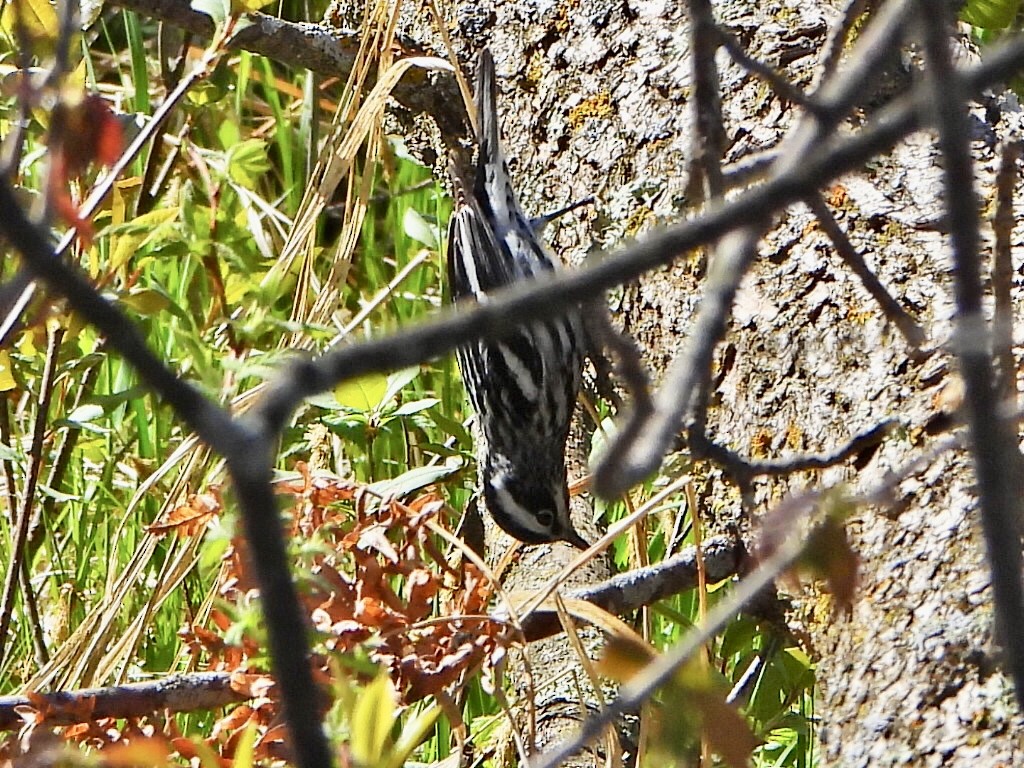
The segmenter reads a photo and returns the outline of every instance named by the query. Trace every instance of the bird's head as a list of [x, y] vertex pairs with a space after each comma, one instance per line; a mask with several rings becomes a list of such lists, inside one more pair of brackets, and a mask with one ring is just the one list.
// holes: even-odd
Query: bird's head
[[590, 546], [574, 529], [569, 514], [569, 500], [563, 468], [559, 465], [548, 465], [523, 467], [497, 458], [484, 469], [482, 480], [482, 487], [487, 508], [497, 524], [508, 534], [527, 544], [538, 544], [564, 541], [582, 550]]

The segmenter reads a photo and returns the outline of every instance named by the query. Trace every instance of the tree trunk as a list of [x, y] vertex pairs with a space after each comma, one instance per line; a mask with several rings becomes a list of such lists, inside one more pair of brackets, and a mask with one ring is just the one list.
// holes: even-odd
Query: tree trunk
[[[948, 244], [941, 230], [941, 170], [932, 135], [919, 132], [876, 163], [825, 192], [830, 209], [890, 293], [923, 326], [928, 338], [918, 354], [885, 316], [804, 206], [792, 207], [761, 242], [759, 258], [735, 303], [727, 342], [719, 347], [708, 433], [742, 455], [766, 458], [829, 452], [887, 419], [897, 418], [902, 428], [852, 463], [784, 479], [756, 481], [747, 507], [716, 467], [705, 464], [704, 507], [719, 510], [715, 526], [738, 525], [756, 538], [756, 523], [781, 497], [803, 488], [848, 484], [851, 491], [874, 487], [933, 443], [946, 424], [941, 405], [957, 385], [953, 359], [944, 347], [951, 332], [952, 301]], [[847, 526], [860, 561], [860, 587], [850, 611], [842, 611], [814, 584], [792, 594], [791, 624], [818, 663], [820, 739], [825, 764], [1024, 765], [1018, 736], [1022, 722], [991, 644], [991, 594], [969, 456], [948, 451], [901, 485], [892, 505], [857, 509]], [[543, 212], [593, 193], [598, 199], [596, 213], [570, 217], [554, 226], [553, 243], [562, 256], [580, 263], [591, 244], [611, 247], [650, 227], [688, 215], [694, 201], [687, 173], [694, 131], [687, 10], [681, 3], [596, 1], [572, 6], [504, 3], [481, 15], [461, 4], [455, 38], [473, 48], [488, 43], [497, 61], [506, 143], [514, 177], [529, 212]], [[812, 91], [830, 32], [842, 14], [823, 2], [791, 4], [749, 2], [717, 2], [713, 12], [752, 56], [771, 65], [802, 89]], [[643, 347], [645, 360], [657, 379], [679, 350], [700, 297], [705, 264], [700, 254], [680, 254], [676, 262], [611, 297], [612, 310]], [[725, 162], [734, 162], [777, 145], [800, 111], [719, 51], [718, 59], [726, 134]], [[986, 108], [973, 108], [979, 194], [990, 198], [997, 140], [1020, 120], [995, 97]], [[908, 79], [896, 68], [874, 99], [896, 98]], [[868, 120], [873, 104], [865, 102], [853, 122]], [[1021, 301], [1018, 273], [1013, 300]]]

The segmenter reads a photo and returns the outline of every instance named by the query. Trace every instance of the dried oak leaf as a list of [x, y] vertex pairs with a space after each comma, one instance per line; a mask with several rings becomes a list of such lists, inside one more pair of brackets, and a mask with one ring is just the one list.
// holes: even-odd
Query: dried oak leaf
[[82, 98], [64, 98], [54, 112], [52, 123], [57, 129], [51, 137], [50, 155], [51, 161], [48, 185], [50, 195], [57, 213], [69, 224], [76, 227], [82, 239], [88, 244], [93, 234], [91, 222], [82, 218], [69, 192], [70, 180], [80, 177], [94, 160], [106, 166], [113, 164], [119, 157], [124, 143], [123, 130], [117, 117], [103, 98], [96, 94], [90, 94]]
[[180, 538], [195, 536], [203, 532], [209, 522], [223, 511], [223, 502], [219, 485], [211, 485], [206, 493], [189, 494], [185, 503], [174, 508], [162, 522], [152, 524], [146, 527], [147, 532], [160, 536], [175, 532]]

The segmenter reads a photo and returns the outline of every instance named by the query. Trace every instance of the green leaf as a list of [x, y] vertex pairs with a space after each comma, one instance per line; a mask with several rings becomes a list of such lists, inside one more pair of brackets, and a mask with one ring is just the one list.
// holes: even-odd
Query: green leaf
[[441, 714], [441, 709], [435, 702], [426, 709], [421, 711], [405, 724], [386, 763], [384, 768], [401, 768], [412, 754], [416, 747], [424, 741], [432, 732], [435, 724]]
[[0, 351], [0, 392], [10, 391], [16, 388], [16, 382], [13, 376], [10, 356], [8, 350], [4, 349]]
[[250, 720], [247, 724], [238, 742], [233, 755], [233, 764], [234, 768], [252, 768], [254, 764], [254, 748], [257, 735], [257, 731], [255, 722]]
[[106, 230], [106, 234], [111, 235], [111, 255], [105, 268], [111, 271], [119, 269], [133, 257], [137, 256], [143, 246], [157, 242], [170, 236], [178, 219], [180, 208], [176, 207], [156, 209], [119, 225], [113, 226]]
[[136, 289], [127, 295], [121, 297], [120, 303], [133, 310], [138, 314], [144, 316], [151, 316], [159, 314], [168, 308], [172, 302], [166, 295], [155, 289]]
[[143, 397], [151, 390], [145, 385], [139, 384], [129, 388], [108, 394], [95, 394], [91, 396], [90, 400], [95, 404], [102, 406], [105, 411], [109, 411], [125, 402]]
[[438, 248], [438, 241], [436, 228], [429, 224], [418, 211], [412, 208], [407, 208], [403, 216], [403, 230], [409, 237], [433, 249]]
[[455, 437], [458, 444], [468, 447], [472, 445], [472, 437], [467, 429], [461, 422], [446, 415], [439, 410], [434, 410], [426, 414], [429, 419], [447, 435]]
[[1018, 13], [1021, 0], [969, 0], [962, 8], [960, 15], [962, 20], [974, 26], [986, 29], [1005, 29], [1012, 24]]
[[372, 483], [368, 487], [373, 494], [385, 497], [402, 498], [439, 480], [460, 470], [462, 465], [449, 465], [445, 464], [415, 468], [404, 473], [396, 478]]
[[52, 498], [59, 503], [66, 503], [74, 501], [80, 501], [82, 497], [79, 495], [68, 494], [57, 490], [43, 483], [38, 483], [37, 488], [41, 494]]
[[405, 416], [414, 414], [430, 408], [436, 405], [441, 401], [437, 398], [422, 398], [422, 399], [411, 401], [403, 404], [394, 411], [394, 416]]
[[378, 373], [372, 373], [350, 380], [345, 381], [334, 388], [334, 396], [339, 405], [364, 413], [370, 413], [383, 402], [388, 391], [389, 380], [383, 375]]
[[70, 413], [64, 420], [77, 426], [81, 426], [85, 424], [96, 420], [104, 415], [104, 410], [100, 405], [94, 404], [85, 404], [80, 406]]
[[365, 688], [357, 700], [352, 716], [350, 745], [353, 761], [356, 765], [366, 767], [380, 764], [388, 737], [395, 720], [395, 709], [393, 689], [389, 678], [385, 674], [381, 674]]
[[256, 189], [259, 181], [271, 168], [266, 142], [256, 139], [247, 139], [231, 147], [228, 153], [228, 174], [232, 180], [247, 189], [252, 190]]
[[386, 390], [384, 395], [379, 402], [382, 405], [391, 402], [403, 388], [413, 381], [420, 373], [420, 368], [415, 366], [394, 372], [388, 376]]
[[221, 144], [222, 148], [226, 150], [242, 141], [240, 129], [236, 122], [224, 120], [217, 129], [217, 137]]

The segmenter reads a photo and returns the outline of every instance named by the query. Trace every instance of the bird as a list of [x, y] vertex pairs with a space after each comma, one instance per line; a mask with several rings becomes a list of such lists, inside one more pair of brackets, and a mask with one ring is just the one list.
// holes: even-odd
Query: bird
[[[554, 319], [525, 323], [497, 339], [480, 339], [458, 347], [456, 357], [478, 425], [477, 455], [480, 491], [486, 508], [500, 529], [528, 545], [563, 541], [582, 550], [590, 546], [575, 529], [570, 518], [565, 461], [565, 446], [581, 381], [584, 352], [584, 326], [579, 307], [573, 305]], [[520, 207], [501, 142], [494, 61], [486, 46], [479, 54], [475, 87], [477, 156], [473, 181], [466, 180], [455, 163], [450, 164], [456, 192], [456, 207], [449, 224], [447, 266], [451, 297], [455, 303], [471, 299], [484, 304], [495, 291], [561, 268], [539, 239], [539, 228], [551, 218], [528, 219]]]

